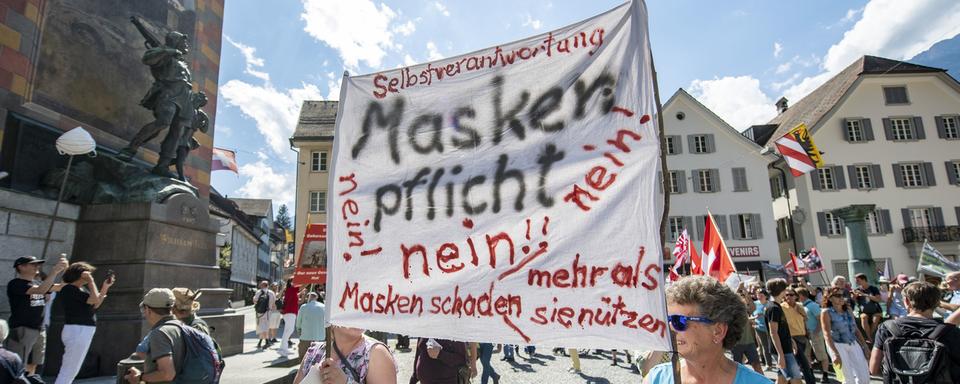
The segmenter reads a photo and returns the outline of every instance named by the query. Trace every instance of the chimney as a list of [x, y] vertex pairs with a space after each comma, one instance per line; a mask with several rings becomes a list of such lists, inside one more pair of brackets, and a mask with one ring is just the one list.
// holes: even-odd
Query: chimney
[[778, 114], [782, 114], [784, 112], [788, 109], [788, 101], [785, 97], [781, 97], [775, 104], [776, 108], [777, 108]]

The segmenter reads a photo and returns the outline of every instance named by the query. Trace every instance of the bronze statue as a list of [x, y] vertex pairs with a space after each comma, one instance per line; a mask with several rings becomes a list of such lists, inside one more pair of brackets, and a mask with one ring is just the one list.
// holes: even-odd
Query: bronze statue
[[149, 66], [155, 81], [140, 103], [144, 107], [153, 111], [154, 121], [143, 126], [125, 148], [121, 150], [120, 158], [128, 161], [135, 156], [140, 146], [158, 136], [165, 129], [169, 130], [162, 142], [158, 161], [151, 173], [167, 177], [174, 177], [169, 168], [173, 163], [184, 126], [191, 126], [196, 112], [192, 102], [192, 79], [185, 56], [189, 51], [187, 35], [177, 32], [170, 32], [166, 34], [163, 45], [133, 16], [131, 20], [146, 40], [145, 44], [148, 48], [140, 61]]
[[198, 130], [204, 133], [208, 132], [209, 126], [209, 117], [201, 108], [206, 105], [208, 100], [204, 92], [198, 92], [193, 94], [192, 101], [193, 99], [192, 107], [196, 111], [190, 125], [184, 128], [183, 132], [178, 142], [175, 165], [180, 181], [186, 181], [183, 168], [184, 163], [190, 152], [191, 151], [197, 149], [200, 145], [197, 139], [193, 135]]

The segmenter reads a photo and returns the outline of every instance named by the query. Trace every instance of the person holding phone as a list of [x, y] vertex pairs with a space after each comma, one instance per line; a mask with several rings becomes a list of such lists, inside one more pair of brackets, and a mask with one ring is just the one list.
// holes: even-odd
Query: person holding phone
[[56, 300], [63, 308], [65, 319], [61, 337], [64, 347], [64, 353], [60, 370], [55, 382], [57, 384], [68, 384], [73, 382], [81, 367], [94, 335], [96, 328], [96, 317], [95, 313], [106, 297], [108, 291], [115, 281], [115, 277], [111, 271], [103, 282], [102, 287], [98, 289], [92, 274], [96, 268], [86, 262], [74, 262], [64, 271], [62, 279], [65, 285], [61, 289]]

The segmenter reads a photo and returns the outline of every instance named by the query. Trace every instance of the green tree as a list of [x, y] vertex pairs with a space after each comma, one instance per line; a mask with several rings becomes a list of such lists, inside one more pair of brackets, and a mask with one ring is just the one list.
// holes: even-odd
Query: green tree
[[275, 221], [276, 224], [285, 229], [290, 230], [292, 227], [292, 221], [287, 206], [284, 204], [282, 204], [279, 209]]

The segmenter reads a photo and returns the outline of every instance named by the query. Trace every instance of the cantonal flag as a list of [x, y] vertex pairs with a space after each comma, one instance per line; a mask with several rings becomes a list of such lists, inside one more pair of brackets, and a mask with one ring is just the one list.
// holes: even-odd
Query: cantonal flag
[[686, 229], [684, 229], [677, 239], [674, 249], [672, 253], [676, 260], [673, 266], [670, 270], [670, 274], [669, 275], [670, 281], [677, 281], [680, 277], [679, 270], [683, 265], [689, 253], [689, 246], [691, 245], [687, 233]]
[[819, 151], [814, 144], [811, 136], [807, 130], [805, 124], [801, 124], [774, 142], [777, 149], [783, 157], [790, 168], [793, 176], [798, 177], [822, 166], [823, 162]]
[[215, 147], [212, 150], [212, 156], [211, 171], [222, 170], [227, 170], [238, 174], [238, 167], [236, 159], [236, 155], [235, 151]]

